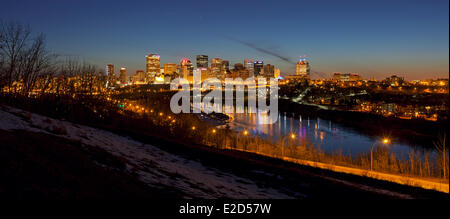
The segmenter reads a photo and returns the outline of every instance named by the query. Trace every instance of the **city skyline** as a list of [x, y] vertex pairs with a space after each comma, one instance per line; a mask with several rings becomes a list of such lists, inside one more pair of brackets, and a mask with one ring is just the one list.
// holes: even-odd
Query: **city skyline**
[[[317, 79], [316, 71], [331, 77], [333, 72], [356, 72], [365, 78], [383, 79], [393, 74], [401, 75], [408, 80], [448, 77], [449, 62], [448, 47], [448, 1], [437, 1], [432, 4], [422, 1], [366, 2], [347, 1], [341, 2], [325, 1], [318, 3], [300, 1], [296, 2], [232, 2], [223, 3], [206, 1], [201, 3], [175, 1], [169, 2], [139, 2], [127, 3], [115, 1], [75, 2], [61, 4], [56, 1], [18, 1], [2, 7], [0, 19], [6, 22], [11, 21], [29, 24], [34, 32], [41, 32], [46, 35], [49, 49], [56, 54], [80, 58], [101, 67], [113, 62], [117, 67], [126, 67], [129, 73], [141, 69], [145, 69], [145, 54], [154, 53], [161, 55], [161, 67], [166, 63], [177, 63], [185, 57], [195, 63], [196, 55], [205, 54], [211, 59], [215, 57], [230, 61], [230, 65], [241, 63], [243, 59], [261, 60], [274, 65], [281, 70], [281, 75], [295, 74], [295, 63], [299, 56], [307, 55], [311, 64], [311, 77]], [[146, 15], [152, 11], [153, 20]], [[233, 17], [226, 14], [232, 12]], [[138, 3], [141, 7], [135, 7]]]
[[[449, 84], [449, 0], [385, 0], [371, 1], [349, 0], [271, 0], [164, 0], [129, 0], [15, 0], [2, 2], [0, 10], [0, 197], [5, 200], [130, 200], [150, 201], [149, 215], [182, 216], [247, 216], [310, 215], [301, 211], [313, 209], [303, 204], [310, 200], [334, 200], [449, 199], [450, 156], [448, 142], [450, 110]], [[387, 215], [393, 211], [380, 205], [378, 212]], [[349, 206], [336, 207], [344, 212]], [[424, 211], [432, 212], [431, 208], [421, 207]], [[312, 215], [322, 212], [314, 209]]]

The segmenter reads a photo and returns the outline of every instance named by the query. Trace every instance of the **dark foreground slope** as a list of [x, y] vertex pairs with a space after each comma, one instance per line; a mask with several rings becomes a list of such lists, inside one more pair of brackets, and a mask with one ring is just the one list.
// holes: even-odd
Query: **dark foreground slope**
[[150, 136], [123, 132], [119, 135], [111, 132], [50, 118], [20, 110], [9, 108], [0, 111], [0, 195], [1, 199], [136, 199], [189, 198], [283, 198], [316, 199], [448, 199], [448, 194], [432, 191], [356, 176], [303, 166], [244, 152], [225, 150], [168, 140]]
[[[180, 198], [183, 192], [173, 188], [162, 189], [153, 187], [142, 182], [135, 176], [129, 174], [125, 169], [125, 164], [123, 160], [99, 148], [88, 147], [76, 142], [46, 134], [24, 131], [9, 132], [0, 130], [0, 141], [2, 145], [0, 151], [0, 199], [151, 199]], [[383, 182], [335, 173], [307, 167], [303, 167], [239, 152], [232, 151], [216, 154], [210, 151], [202, 151], [192, 150], [186, 156], [199, 160], [204, 164], [251, 179], [263, 187], [269, 187], [276, 188], [292, 197], [316, 199], [354, 199], [429, 198], [449, 198], [445, 194]]]
[[175, 198], [180, 196], [168, 190], [154, 189], [141, 182], [135, 177], [128, 174], [124, 171], [125, 165], [121, 159], [99, 148], [83, 146], [80, 142], [76, 142], [46, 134], [26, 131], [15, 131], [11, 132], [0, 130], [0, 180], [0, 199], [148, 199]]

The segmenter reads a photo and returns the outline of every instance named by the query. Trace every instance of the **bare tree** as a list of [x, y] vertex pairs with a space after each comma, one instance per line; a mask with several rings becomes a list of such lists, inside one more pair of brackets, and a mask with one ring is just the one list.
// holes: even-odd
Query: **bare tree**
[[448, 174], [448, 167], [449, 163], [448, 156], [448, 152], [446, 142], [446, 136], [445, 134], [441, 136], [440, 137], [438, 141], [434, 143], [436, 149], [438, 153], [440, 165], [442, 168], [443, 179], [447, 178]]
[[25, 95], [30, 93], [36, 85], [37, 79], [41, 76], [45, 74], [49, 74], [53, 65], [53, 55], [49, 54], [45, 49], [45, 45], [44, 36], [41, 34], [33, 40], [32, 45], [24, 51], [21, 55], [20, 60], [21, 60], [19, 68], [19, 77], [23, 83], [23, 87], [22, 91]]
[[2, 88], [6, 86], [9, 92], [16, 92], [17, 86], [13, 86], [14, 82], [18, 82], [20, 85], [20, 92], [25, 95], [29, 95], [35, 86], [38, 78], [50, 72], [53, 65], [53, 60], [54, 56], [49, 53], [45, 48], [45, 36], [42, 34], [32, 38], [30, 28], [14, 22], [6, 23], [1, 22], [0, 25], [0, 87]]
[[3, 67], [1, 73], [3, 82], [2, 84], [3, 86], [7, 85], [10, 93], [11, 91], [13, 81], [19, 79], [18, 74], [19, 74], [18, 67], [20, 64], [21, 56], [26, 48], [31, 33], [29, 28], [17, 23], [6, 23], [0, 22], [0, 53], [4, 60], [3, 61], [4, 69]]

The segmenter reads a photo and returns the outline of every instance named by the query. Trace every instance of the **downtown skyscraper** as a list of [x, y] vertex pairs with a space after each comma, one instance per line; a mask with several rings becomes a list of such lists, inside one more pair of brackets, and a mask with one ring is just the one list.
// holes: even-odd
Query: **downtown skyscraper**
[[301, 58], [297, 63], [296, 68], [296, 75], [308, 79], [310, 78], [310, 67], [309, 63], [305, 58]]
[[167, 77], [171, 77], [172, 79], [176, 77], [177, 75], [178, 77], [177, 72], [177, 64], [173, 63], [168, 63], [164, 64], [164, 76]]
[[208, 61], [209, 63], [208, 56], [206, 55], [197, 55], [196, 58], [196, 67], [199, 68], [207, 68], [208, 66]]
[[110, 87], [114, 86], [116, 79], [115, 81], [114, 69], [114, 65], [112, 64], [107, 64], [106, 68], [105, 72], [106, 70], [107, 78], [107, 82], [106, 87]]
[[274, 65], [269, 64], [265, 64], [267, 65], [264, 65], [263, 72], [265, 73], [261, 76], [264, 76], [266, 78], [273, 78], [274, 76]]
[[126, 84], [127, 82], [127, 76], [126, 69], [127, 68], [124, 67], [120, 68], [120, 72], [119, 79], [121, 84]]
[[182, 59], [180, 62], [180, 66], [181, 70], [180, 75], [181, 76], [185, 79], [189, 80], [187, 81], [192, 81], [193, 79], [193, 72], [194, 68], [190, 60], [188, 59]]
[[145, 82], [148, 83], [149, 83], [154, 80], [155, 77], [159, 77], [160, 75], [160, 56], [157, 54], [148, 54], [146, 57], [146, 73]]
[[262, 68], [263, 70], [264, 62], [262, 61], [258, 61], [258, 60], [254, 62], [254, 77], [256, 77], [260, 76], [261, 72]]
[[243, 62], [244, 67], [248, 70], [249, 77], [253, 77], [254, 75], [254, 64], [253, 60], [249, 59], [244, 59], [244, 64]]
[[217, 79], [222, 80], [224, 79], [224, 71], [223, 60], [219, 58], [215, 58], [211, 59], [211, 74], [215, 76]]

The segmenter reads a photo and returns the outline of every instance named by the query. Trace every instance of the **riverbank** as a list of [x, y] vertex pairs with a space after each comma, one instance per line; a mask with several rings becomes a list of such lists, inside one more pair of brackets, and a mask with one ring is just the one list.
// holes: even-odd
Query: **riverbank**
[[297, 118], [300, 116], [314, 118], [319, 118], [331, 121], [353, 130], [358, 133], [370, 136], [381, 137], [388, 136], [396, 141], [412, 145], [418, 145], [424, 147], [432, 148], [434, 147], [433, 143], [439, 140], [440, 135], [447, 133], [447, 129], [446, 122], [434, 122], [423, 120], [406, 120], [359, 112], [348, 111], [326, 110], [318, 107], [296, 103], [285, 99], [279, 99], [279, 111], [286, 114], [286, 116]]

